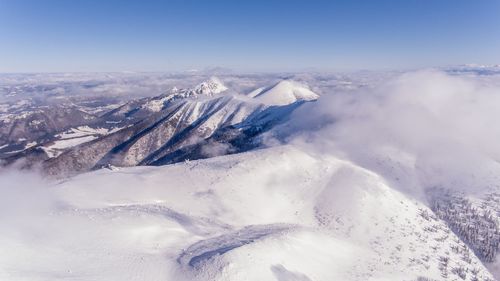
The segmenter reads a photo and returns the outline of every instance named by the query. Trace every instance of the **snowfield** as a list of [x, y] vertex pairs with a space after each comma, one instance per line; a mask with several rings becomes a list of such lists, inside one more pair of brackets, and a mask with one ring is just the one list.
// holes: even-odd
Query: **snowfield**
[[[479, 280], [494, 280], [478, 259], [468, 249], [455, 253], [451, 248], [462, 243], [441, 221], [426, 215], [432, 213], [426, 206], [388, 187], [382, 178], [349, 162], [330, 157], [318, 157], [289, 145], [245, 153], [158, 167], [138, 167], [113, 170], [104, 169], [43, 187], [51, 194], [35, 200], [30, 189], [14, 196], [26, 197], [24, 205], [36, 200], [36, 206], [30, 206], [17, 221], [7, 221], [0, 237], [0, 247], [10, 254], [0, 256], [0, 278], [4, 280], [378, 280], [415, 280], [422, 276], [442, 281], [444, 258], [449, 276], [454, 268], [465, 268], [469, 273], [476, 269]], [[19, 206], [8, 206], [2, 213], [7, 214]], [[464, 254], [471, 258], [469, 262], [463, 261]]]
[[108, 135], [124, 128], [118, 127], [110, 130], [105, 128], [92, 128], [88, 126], [78, 126], [80, 127], [70, 129], [54, 136], [58, 139], [40, 147], [46, 153], [49, 158], [56, 157], [62, 153], [65, 149], [69, 148], [85, 143], [89, 142], [96, 139], [100, 136]]
[[304, 100], [308, 101], [315, 100], [319, 97], [316, 93], [312, 92], [307, 86], [299, 83], [295, 81], [288, 80], [284, 80], [271, 87], [266, 89], [258, 90], [251, 92], [248, 96], [255, 98], [259, 102], [263, 103], [267, 105], [284, 105], [293, 103], [299, 100]]

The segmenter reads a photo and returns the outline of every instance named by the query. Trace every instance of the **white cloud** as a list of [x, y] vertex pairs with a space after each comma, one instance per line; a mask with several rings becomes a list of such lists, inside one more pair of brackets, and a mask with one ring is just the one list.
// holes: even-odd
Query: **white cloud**
[[497, 122], [500, 118], [500, 88], [497, 83], [500, 77], [491, 76], [487, 78], [472, 76], [452, 76], [436, 71], [420, 71], [401, 75], [371, 89], [337, 92], [325, 95], [317, 102], [299, 109], [294, 115], [289, 133], [293, 136], [290, 142], [303, 145], [314, 151], [341, 155], [384, 176], [402, 190], [415, 194], [421, 193], [422, 189], [435, 186], [464, 189], [480, 189], [496, 183], [500, 177], [500, 167], [497, 162], [500, 158], [500, 127]]

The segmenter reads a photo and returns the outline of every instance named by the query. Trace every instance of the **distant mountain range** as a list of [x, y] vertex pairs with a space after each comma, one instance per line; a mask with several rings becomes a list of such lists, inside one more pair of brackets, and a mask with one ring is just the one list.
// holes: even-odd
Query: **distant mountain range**
[[17, 163], [25, 167], [41, 166], [44, 171], [52, 175], [69, 175], [109, 166], [161, 165], [187, 160], [203, 158], [246, 151], [262, 144], [261, 134], [287, 119], [288, 115], [303, 103], [316, 100], [319, 96], [305, 85], [292, 80], [283, 80], [271, 86], [259, 88], [247, 94], [234, 94], [215, 76], [191, 88], [180, 89], [174, 88], [166, 93], [153, 97], [130, 100], [120, 105], [116, 105], [97, 102], [95, 107], [90, 110], [88, 105], [83, 108], [75, 104], [60, 104], [56, 106], [35, 107], [31, 105], [20, 109], [14, 106], [6, 111], [12, 113], [1, 120], [0, 139], [0, 155], [5, 165]]

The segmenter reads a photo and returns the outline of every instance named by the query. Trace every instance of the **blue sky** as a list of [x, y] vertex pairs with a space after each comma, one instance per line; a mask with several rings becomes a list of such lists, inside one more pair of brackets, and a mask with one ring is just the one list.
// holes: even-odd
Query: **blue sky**
[[0, 72], [125, 71], [171, 71], [220, 66], [245, 71], [297, 71], [305, 69], [334, 70], [409, 68], [468, 63], [500, 64], [500, 0], [373, 0], [357, 1], [237, 0], [129, 1], [115, 0], [0, 0]]

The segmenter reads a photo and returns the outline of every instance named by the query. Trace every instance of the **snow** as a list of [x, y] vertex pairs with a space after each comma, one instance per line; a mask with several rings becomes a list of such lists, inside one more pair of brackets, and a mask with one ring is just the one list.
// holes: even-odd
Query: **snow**
[[64, 139], [56, 141], [47, 148], [51, 149], [63, 149], [81, 144], [95, 139], [98, 138], [95, 136], [82, 136], [84, 137], [72, 138]]
[[102, 136], [110, 134], [118, 131], [124, 128], [122, 127], [117, 127], [112, 129], [102, 128], [93, 128], [89, 126], [81, 126], [74, 128], [72, 128], [62, 133], [55, 135], [58, 139], [54, 141], [47, 143], [40, 147], [47, 155], [50, 158], [56, 157], [60, 155], [64, 150], [96, 139]]
[[110, 130], [105, 128], [94, 128], [87, 126], [80, 126], [76, 128], [72, 128], [60, 134], [59, 134], [55, 136], [61, 139], [65, 139], [76, 138], [95, 134], [98, 135], [104, 135], [110, 133]]
[[310, 90], [307, 86], [298, 82], [291, 80], [283, 80], [278, 83], [270, 88], [264, 89], [259, 93], [253, 92], [248, 95], [255, 97], [254, 98], [258, 101], [267, 105], [285, 105], [293, 103], [299, 100], [309, 101], [316, 100], [319, 96], [315, 93]]
[[265, 87], [261, 87], [259, 88], [258, 88], [254, 90], [247, 94], [247, 96], [253, 98], [264, 91], [265, 89]]
[[37, 145], [37, 142], [35, 141], [31, 141], [33, 142], [30, 142], [26, 144], [24, 149], [27, 149], [33, 147]]
[[88, 136], [84, 136], [71, 138], [64, 138], [60, 140], [57, 140], [53, 142], [49, 145], [43, 146], [41, 146], [41, 148], [47, 155], [50, 158], [56, 157], [61, 154], [64, 150], [84, 143], [97, 139], [97, 136], [89, 135]]
[[[485, 88], [440, 74], [403, 75], [383, 87], [361, 93], [348, 91], [300, 107], [282, 127], [269, 131], [267, 144], [285, 142], [290, 144], [255, 150], [245, 153], [158, 167], [116, 167], [109, 165], [103, 169], [60, 181], [50, 180], [12, 170], [0, 171], [0, 249], [7, 254], [0, 256], [0, 280], [279, 280], [353, 280], [495, 280], [490, 271], [498, 277], [500, 265], [498, 260], [480, 262], [482, 242], [498, 246], [499, 205], [497, 132], [494, 125], [498, 117], [497, 88]], [[270, 88], [260, 88], [242, 97], [212, 94], [223, 88], [216, 78], [192, 90], [174, 92], [183, 99], [172, 119], [179, 122], [155, 132], [165, 135], [199, 120], [200, 137], [207, 136], [223, 124], [237, 124], [260, 109], [319, 98], [308, 87], [292, 80], [284, 80]], [[60, 134], [57, 140], [43, 148], [52, 157], [70, 147], [113, 132], [106, 129], [81, 126]], [[425, 188], [436, 186], [462, 192], [451, 205], [438, 209], [426, 195], [436, 195]], [[161, 145], [144, 138], [132, 145], [131, 149]], [[467, 241], [459, 229], [479, 233]], [[207, 154], [214, 156], [228, 144], [222, 143]], [[161, 110], [161, 101], [152, 110]]]
[[31, 126], [37, 126], [43, 123], [42, 122], [41, 120], [32, 120], [30, 123]]
[[215, 77], [212, 77], [208, 80], [203, 82], [194, 88], [194, 91], [202, 94], [209, 95], [218, 94], [223, 92], [227, 90], [228, 89], [222, 82], [219, 78]]
[[180, 89], [174, 87], [170, 90], [168, 94], [156, 97], [149, 100], [144, 104], [140, 107], [148, 110], [152, 112], [158, 112], [162, 110], [168, 102], [178, 99], [182, 99], [191, 98], [195, 99], [201, 96], [206, 96], [211, 97], [226, 91], [228, 89], [222, 82], [218, 77], [212, 77], [207, 80], [202, 82], [196, 86], [192, 89]]
[[[430, 211], [426, 206], [389, 187], [381, 177], [352, 163], [329, 156], [317, 156], [290, 145], [245, 153], [159, 167], [141, 167], [99, 170], [56, 183], [48, 183], [49, 198], [36, 198], [40, 207], [29, 212], [29, 232], [22, 232], [26, 227], [21, 220], [7, 221], [9, 231], [0, 231], [0, 247], [10, 254], [0, 256], [0, 279], [13, 280], [191, 280], [414, 280], [421, 276], [442, 280], [438, 257], [449, 256], [451, 266], [478, 267], [484, 277], [489, 276], [475, 256], [469, 265], [450, 249], [456, 238], [453, 233], [445, 233], [445, 223], [420, 216], [421, 211]], [[13, 231], [21, 231], [22, 235], [8, 235]], [[25, 200], [30, 201], [30, 192], [25, 193]], [[436, 227], [434, 233], [424, 230]], [[434, 239], [445, 236], [439, 243]]]
[[153, 112], [158, 112], [162, 110], [166, 102], [172, 98], [170, 97], [166, 97], [164, 98], [158, 99], [154, 99], [148, 102], [142, 106], [142, 107], [147, 109]]

